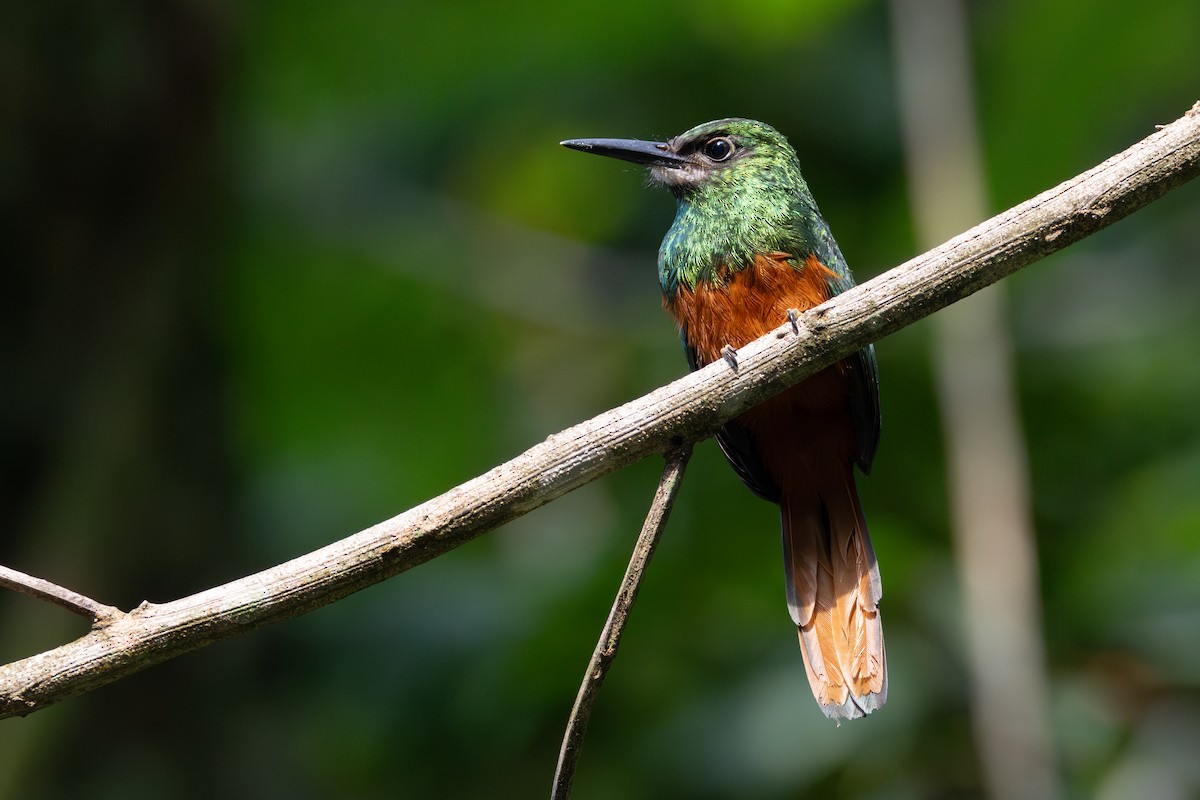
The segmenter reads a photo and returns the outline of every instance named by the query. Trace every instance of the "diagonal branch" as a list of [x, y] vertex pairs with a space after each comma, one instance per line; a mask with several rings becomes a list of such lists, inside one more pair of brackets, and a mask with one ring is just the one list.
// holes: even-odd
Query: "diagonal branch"
[[683, 473], [692, 451], [690, 444], [666, 453], [666, 461], [657, 489], [612, 607], [586, 670], [566, 727], [552, 787], [551, 800], [566, 800], [570, 796], [575, 770], [581, 751], [583, 738], [599, 691], [616, 655], [628, 617], [638, 593], [648, 564], [660, 539], [682, 481]]
[[0, 588], [7, 588], [52, 603], [88, 619], [97, 624], [103, 624], [122, 613], [119, 609], [102, 604], [85, 596], [43, 579], [0, 565]]
[[508, 462], [390, 520], [268, 570], [166, 604], [144, 604], [75, 641], [0, 668], [0, 718], [26, 714], [209, 643], [315, 609], [435, 557], [580, 486], [647, 456], [711, 434], [719, 425], [831, 363], [1117, 221], [1200, 174], [1200, 107], [1198, 103], [1188, 114], [1094, 168], [995, 217], [932, 250], [804, 314], [796, 334], [787, 323], [739, 351], [737, 374], [720, 362], [555, 435]]

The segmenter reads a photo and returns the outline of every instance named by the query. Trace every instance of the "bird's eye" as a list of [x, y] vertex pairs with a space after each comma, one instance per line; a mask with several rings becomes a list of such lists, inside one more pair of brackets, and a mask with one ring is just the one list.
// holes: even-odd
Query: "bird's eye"
[[733, 143], [727, 138], [723, 137], [719, 137], [711, 140], [706, 143], [703, 149], [704, 154], [710, 159], [714, 161], [723, 161], [727, 159], [732, 155], [734, 148]]

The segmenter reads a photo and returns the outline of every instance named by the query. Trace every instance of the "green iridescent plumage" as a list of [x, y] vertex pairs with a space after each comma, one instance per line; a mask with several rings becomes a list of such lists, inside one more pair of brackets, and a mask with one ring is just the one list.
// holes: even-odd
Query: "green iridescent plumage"
[[[749, 267], [756, 254], [775, 252], [791, 253], [798, 268], [811, 253], [841, 279], [832, 287], [836, 294], [853, 285], [845, 261], [803, 178], [795, 151], [783, 136], [768, 124], [746, 119], [732, 118], [709, 122], [694, 128], [667, 142], [671, 150], [693, 162], [684, 167], [652, 167], [652, 176], [675, 194], [678, 204], [676, 217], [659, 251], [659, 275], [663, 293], [671, 298], [681, 285], [693, 290], [699, 282], [722, 283], [723, 275]], [[734, 145], [727, 160], [717, 161], [707, 157], [702, 148], [716, 137], [726, 138]]]

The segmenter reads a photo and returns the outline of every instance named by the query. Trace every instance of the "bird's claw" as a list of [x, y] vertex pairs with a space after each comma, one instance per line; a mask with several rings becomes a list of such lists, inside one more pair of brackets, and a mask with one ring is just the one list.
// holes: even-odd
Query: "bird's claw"
[[786, 313], [787, 319], [791, 324], [794, 336], [799, 334], [798, 321], [802, 313], [797, 309], [793, 308], [789, 308]]
[[720, 352], [723, 358], [734, 372], [737, 372], [738, 368], [738, 363], [736, 351], [733, 347], [727, 344], [722, 347]]

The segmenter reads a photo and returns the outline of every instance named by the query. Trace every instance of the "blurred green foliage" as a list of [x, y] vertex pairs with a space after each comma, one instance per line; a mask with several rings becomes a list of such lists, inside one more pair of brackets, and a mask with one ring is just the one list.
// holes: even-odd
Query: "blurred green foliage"
[[[653, 255], [673, 209], [665, 193], [643, 191], [641, 173], [564, 151], [556, 142], [572, 136], [665, 137], [720, 115], [760, 117], [788, 134], [849, 261], [862, 280], [912, 256], [885, 6], [877, 2], [634, 3], [93, 3], [9, 4], [0, 27], [5, 113], [0, 120], [0, 191], [7, 217], [0, 410], [0, 561], [123, 606], [176, 597], [284, 560], [411, 507], [572, 424], [660, 385], [685, 371], [674, 330], [659, 308]], [[658, 474], [653, 459], [598, 482], [419, 569], [311, 615], [209, 648], [27, 718], [0, 723], [0, 797], [523, 798], [547, 794], [563, 723]], [[1072, 796], [1197, 796], [1200, 740], [1200, 271], [1200, 186], [1187, 186], [1127, 221], [1011, 279], [1012, 315], [1034, 485], [1056, 743]], [[885, 433], [872, 478], [861, 486], [884, 578], [892, 699], [870, 720], [834, 727], [813, 705], [783, 600], [776, 514], [741, 487], [710, 442], [700, 446], [585, 743], [577, 798], [969, 797], [979, 793], [925, 324], [880, 343]], [[1200, 4], [1009, 0], [972, 5], [979, 108], [996, 210], [1077, 173], [1179, 115], [1198, 98]], [[0, 660], [20, 658], [81, 633], [80, 624], [20, 596], [0, 595]]]

